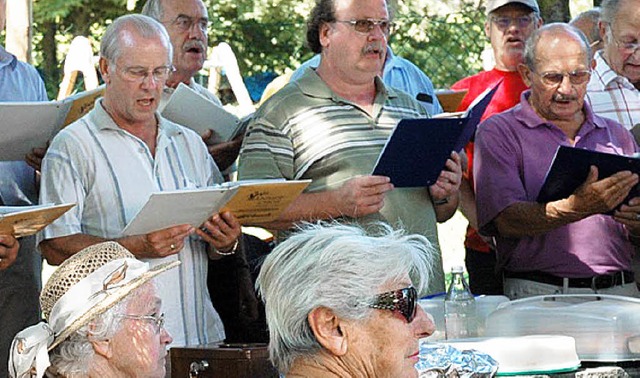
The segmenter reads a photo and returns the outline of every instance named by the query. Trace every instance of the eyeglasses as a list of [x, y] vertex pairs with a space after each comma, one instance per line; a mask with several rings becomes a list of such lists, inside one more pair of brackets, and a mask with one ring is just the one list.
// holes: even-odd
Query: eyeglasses
[[404, 316], [408, 323], [411, 323], [415, 317], [417, 309], [417, 290], [413, 287], [409, 287], [398, 290], [383, 293], [377, 295], [372, 303], [368, 304], [368, 307], [376, 309], [393, 311], [398, 312]]
[[183, 15], [178, 15], [174, 20], [169, 23], [174, 26], [178, 29], [183, 32], [190, 31], [194, 24], [196, 24], [199, 30], [206, 34], [208, 30], [210, 23], [208, 19], [204, 18], [200, 18], [196, 20], [195, 18], [189, 16]]
[[591, 74], [591, 70], [574, 70], [576, 71], [560, 73], [562, 72], [546, 72], [539, 74], [534, 71], [531, 71], [535, 74], [539, 76], [544, 84], [550, 86], [555, 86], [560, 85], [563, 81], [565, 76], [569, 77], [569, 80], [572, 85], [579, 85], [587, 83], [589, 81]]
[[525, 16], [514, 17], [502, 16], [492, 16], [490, 19], [499, 29], [504, 30], [508, 29], [513, 23], [519, 28], [526, 28], [532, 23], [533, 19], [533, 15], [527, 15]]
[[142, 82], [151, 75], [156, 82], [161, 82], [167, 80], [171, 72], [175, 71], [175, 67], [167, 65], [169, 66], [163, 66], [157, 67], [151, 70], [144, 67], [137, 66], [124, 68], [121, 72], [125, 80], [132, 82]]
[[616, 43], [617, 47], [626, 53], [632, 54], [636, 52], [640, 47], [640, 43], [638, 42], [623, 42], [617, 39], [613, 34], [612, 28], [610, 24], [607, 25], [609, 25], [607, 29], [608, 34], [611, 39]]
[[160, 313], [162, 314], [144, 315], [118, 314], [117, 317], [126, 319], [144, 321], [151, 321], [154, 325], [154, 330], [156, 334], [159, 334], [161, 330], [164, 326], [165, 320], [165, 313]]
[[377, 26], [379, 26], [383, 34], [389, 35], [394, 26], [394, 25], [391, 21], [384, 19], [379, 20], [373, 19], [361, 19], [359, 20], [335, 20], [335, 22], [344, 23], [351, 25], [355, 30], [357, 32], [363, 34], [368, 34]]

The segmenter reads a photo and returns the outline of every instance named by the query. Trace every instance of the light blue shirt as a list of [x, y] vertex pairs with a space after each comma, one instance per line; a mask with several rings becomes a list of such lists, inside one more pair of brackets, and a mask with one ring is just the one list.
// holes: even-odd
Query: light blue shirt
[[0, 102], [48, 101], [46, 90], [43, 81], [34, 67], [24, 62], [18, 61], [16, 57], [8, 52], [0, 46]]
[[[384, 67], [382, 80], [387, 86], [404, 91], [409, 94], [415, 99], [424, 107], [428, 114], [432, 116], [444, 112], [435, 94], [434, 88], [432, 83], [428, 76], [423, 72], [413, 63], [403, 58], [394, 55], [390, 47], [387, 47], [387, 54]], [[317, 68], [320, 62], [320, 54], [303, 63], [292, 75], [291, 82], [302, 76], [304, 70], [308, 67]]]
[[[4, 347], [9, 345], [15, 334], [27, 326], [34, 324], [40, 319], [38, 299], [41, 283], [41, 258], [35, 248], [35, 236], [20, 238], [20, 249], [16, 260], [12, 266], [0, 273], [0, 297], [2, 301], [0, 308], [0, 372], [7, 372], [8, 350]], [[48, 101], [44, 83], [36, 70], [28, 64], [18, 61], [16, 57], [0, 46], [0, 102]], [[0, 161], [0, 204], [19, 206], [36, 204], [38, 200], [35, 185], [35, 171], [23, 161]]]

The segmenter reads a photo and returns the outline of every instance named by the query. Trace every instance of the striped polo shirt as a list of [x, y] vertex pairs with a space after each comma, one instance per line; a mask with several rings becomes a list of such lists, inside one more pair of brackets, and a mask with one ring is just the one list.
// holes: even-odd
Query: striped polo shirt
[[[427, 117], [426, 112], [420, 104], [404, 92], [385, 87], [380, 79], [376, 78], [376, 94], [372, 116], [355, 104], [340, 97], [331, 91], [313, 69], [308, 69], [301, 78], [288, 84], [260, 107], [249, 125], [241, 151], [238, 174], [240, 179], [279, 178], [292, 179], [313, 179], [306, 192], [318, 192], [340, 188], [343, 183], [357, 175], [370, 175], [378, 157], [393, 129], [401, 119]], [[361, 224], [377, 220], [384, 221], [394, 226], [401, 226], [411, 233], [417, 233], [426, 236], [439, 251], [435, 212], [427, 188], [397, 188], [386, 195], [384, 208], [378, 213], [356, 219]], [[429, 290], [434, 293], [444, 290], [444, 283], [440, 253], [438, 252], [434, 262], [434, 274]]]

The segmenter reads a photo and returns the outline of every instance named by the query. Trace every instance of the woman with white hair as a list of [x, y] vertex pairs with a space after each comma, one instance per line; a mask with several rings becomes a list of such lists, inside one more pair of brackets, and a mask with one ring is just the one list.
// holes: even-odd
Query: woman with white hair
[[270, 337], [269, 349], [271, 360], [281, 373], [288, 377], [407, 377], [418, 376], [414, 365], [418, 361], [419, 339], [431, 335], [435, 329], [433, 322], [417, 304], [418, 294], [427, 288], [433, 249], [425, 237], [418, 235], [407, 235], [384, 224], [369, 226], [369, 232], [357, 226], [321, 223], [307, 226], [276, 247], [264, 262], [257, 281], [257, 286], [264, 300]]
[[50, 377], [165, 377], [166, 346], [173, 340], [163, 326], [165, 316], [161, 311], [161, 302], [151, 278], [178, 265], [179, 260], [150, 268], [148, 263], [140, 262], [127, 250], [116, 242], [105, 242], [88, 247], [63, 262], [50, 278], [42, 290], [40, 301], [46, 321], [28, 328], [17, 334], [12, 345], [9, 363], [10, 377], [19, 378], [35, 376], [39, 378], [45, 374]]

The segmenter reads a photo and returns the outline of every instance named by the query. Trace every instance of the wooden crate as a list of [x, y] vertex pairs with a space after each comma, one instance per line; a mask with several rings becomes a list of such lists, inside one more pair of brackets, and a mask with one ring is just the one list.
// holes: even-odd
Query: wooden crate
[[[278, 373], [269, 360], [267, 346], [263, 344], [221, 344], [217, 345], [205, 345], [201, 346], [170, 348], [170, 378], [187, 378], [193, 376], [211, 378], [265, 378], [278, 377]], [[195, 364], [203, 365], [203, 363], [209, 366], [199, 371], [197, 375], [193, 375]]]

